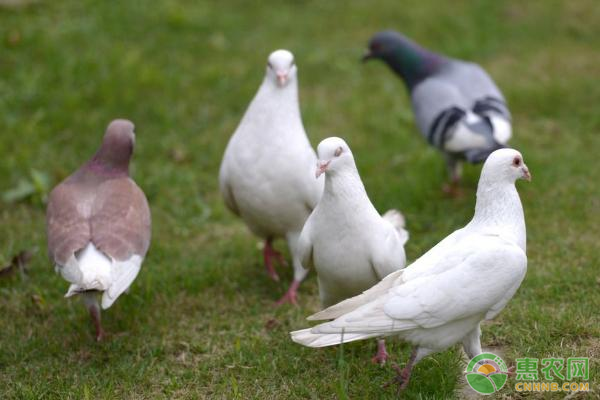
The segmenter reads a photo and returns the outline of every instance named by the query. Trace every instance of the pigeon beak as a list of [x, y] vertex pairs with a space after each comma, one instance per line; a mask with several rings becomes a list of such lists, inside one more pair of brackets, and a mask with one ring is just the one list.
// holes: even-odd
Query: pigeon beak
[[279, 86], [284, 86], [288, 79], [288, 75], [287, 71], [285, 72], [277, 72], [277, 79]]
[[528, 168], [526, 167], [528, 166], [523, 165], [522, 170], [522, 178], [530, 182], [532, 178]]
[[365, 62], [375, 57], [373, 55], [370, 51], [371, 50], [366, 50], [361, 59], [363, 63], [364, 62]]
[[317, 163], [317, 167], [315, 175], [316, 178], [318, 178], [324, 173], [325, 173], [330, 163], [330, 161], [324, 162], [321, 161]]

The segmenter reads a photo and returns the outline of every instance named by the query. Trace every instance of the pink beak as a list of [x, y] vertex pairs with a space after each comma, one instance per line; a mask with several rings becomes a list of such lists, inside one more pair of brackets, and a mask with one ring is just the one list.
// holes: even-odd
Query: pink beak
[[523, 179], [524, 179], [530, 182], [532, 178], [532, 177], [527, 167], [524, 165], [522, 169], [523, 176], [522, 174]]
[[288, 73], [286, 72], [277, 72], [277, 79], [280, 86], [283, 86], [287, 81], [288, 77]]
[[315, 175], [316, 178], [318, 178], [327, 170], [328, 166], [330, 163], [330, 161], [326, 161], [328, 162], [319, 162], [317, 163], [317, 167]]

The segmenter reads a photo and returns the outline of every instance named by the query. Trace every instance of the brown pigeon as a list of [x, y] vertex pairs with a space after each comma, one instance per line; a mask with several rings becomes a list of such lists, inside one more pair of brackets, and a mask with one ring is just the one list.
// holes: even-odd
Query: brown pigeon
[[104, 334], [100, 320], [100, 307], [97, 296], [102, 294], [101, 309], [109, 308], [121, 294], [128, 289], [139, 272], [150, 242], [151, 230], [151, 219], [149, 207], [144, 193], [129, 176], [128, 168], [135, 140], [134, 125], [130, 121], [118, 119], [109, 124], [100, 148], [94, 156], [74, 173], [54, 188], [50, 195], [47, 210], [47, 231], [49, 256], [56, 266], [56, 270], [71, 284], [65, 297], [81, 294], [93, 320], [96, 331], [96, 340], [101, 340]]

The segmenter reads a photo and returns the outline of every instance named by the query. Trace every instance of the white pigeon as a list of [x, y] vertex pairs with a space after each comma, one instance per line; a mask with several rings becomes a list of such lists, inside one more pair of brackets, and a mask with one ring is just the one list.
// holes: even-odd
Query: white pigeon
[[378, 284], [360, 295], [337, 304], [312, 316], [310, 320], [335, 319], [329, 322], [290, 333], [295, 342], [312, 347], [320, 347], [385, 335], [399, 335], [416, 347], [406, 367], [396, 377], [401, 389], [407, 386], [412, 366], [427, 355], [444, 349], [461, 341], [468, 356], [473, 357], [481, 353], [480, 336], [480, 321], [494, 318], [502, 310], [518, 289], [526, 273], [526, 231], [523, 210], [514, 182], [520, 178], [531, 180], [531, 175], [519, 152], [512, 149], [501, 149], [492, 153], [484, 164], [479, 182], [474, 217], [468, 225], [450, 235], [405, 269], [392, 273]]
[[[360, 177], [351, 150], [345, 141], [337, 137], [331, 137], [322, 141], [317, 148], [319, 160], [316, 175], [325, 174], [325, 187], [321, 199], [306, 222], [300, 237], [299, 252], [303, 266], [308, 269], [313, 267], [317, 271], [321, 305], [325, 308], [361, 293], [374, 285], [389, 274], [405, 267], [406, 261], [404, 245], [408, 238], [408, 234], [404, 227], [404, 219], [401, 213], [395, 210], [390, 210], [382, 217], [371, 203]], [[388, 356], [384, 340], [379, 340], [377, 355], [373, 358], [374, 362], [384, 363]]]
[[220, 169], [220, 190], [228, 208], [242, 218], [252, 232], [265, 240], [263, 253], [265, 265], [270, 276], [275, 280], [279, 279], [273, 267], [273, 260], [285, 263], [280, 254], [273, 249], [272, 242], [275, 238], [282, 237], [286, 239], [293, 259], [294, 279], [287, 292], [278, 303], [290, 302], [297, 304], [297, 288], [308, 272], [301, 265], [297, 250], [299, 235], [305, 222], [320, 198], [323, 188], [323, 179], [314, 179], [314, 169], [317, 159], [304, 130], [299, 106], [297, 70], [292, 53], [286, 50], [277, 50], [270, 54], [263, 82], [227, 146]]

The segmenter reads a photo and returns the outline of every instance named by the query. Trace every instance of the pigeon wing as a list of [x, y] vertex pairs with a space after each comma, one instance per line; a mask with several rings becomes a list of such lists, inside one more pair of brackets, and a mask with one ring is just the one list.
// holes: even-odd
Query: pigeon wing
[[105, 181], [98, 189], [91, 221], [92, 239], [98, 249], [117, 261], [127, 261], [134, 255], [138, 255], [143, 258], [149, 247], [151, 232], [151, 219], [149, 207], [145, 196], [141, 189], [129, 177]]
[[527, 262], [524, 252], [518, 246], [497, 238], [482, 241], [463, 262], [441, 274], [421, 277], [391, 288], [386, 294], [331, 322], [316, 326], [311, 329], [311, 333], [388, 334], [416, 328], [435, 328], [450, 322], [476, 315], [485, 316], [491, 309], [498, 313], [510, 298], [524, 277]]
[[220, 168], [219, 179], [219, 186], [221, 194], [228, 209], [236, 215], [240, 216], [240, 212], [235, 199], [232, 188], [229, 182], [228, 174], [226, 165], [227, 159], [227, 150]]
[[82, 203], [80, 194], [74, 185], [62, 183], [52, 190], [49, 197], [47, 212], [47, 228], [48, 248], [49, 256], [58, 266], [65, 266], [76, 251], [83, 249], [91, 239], [91, 233], [89, 224], [85, 215], [85, 205]]

